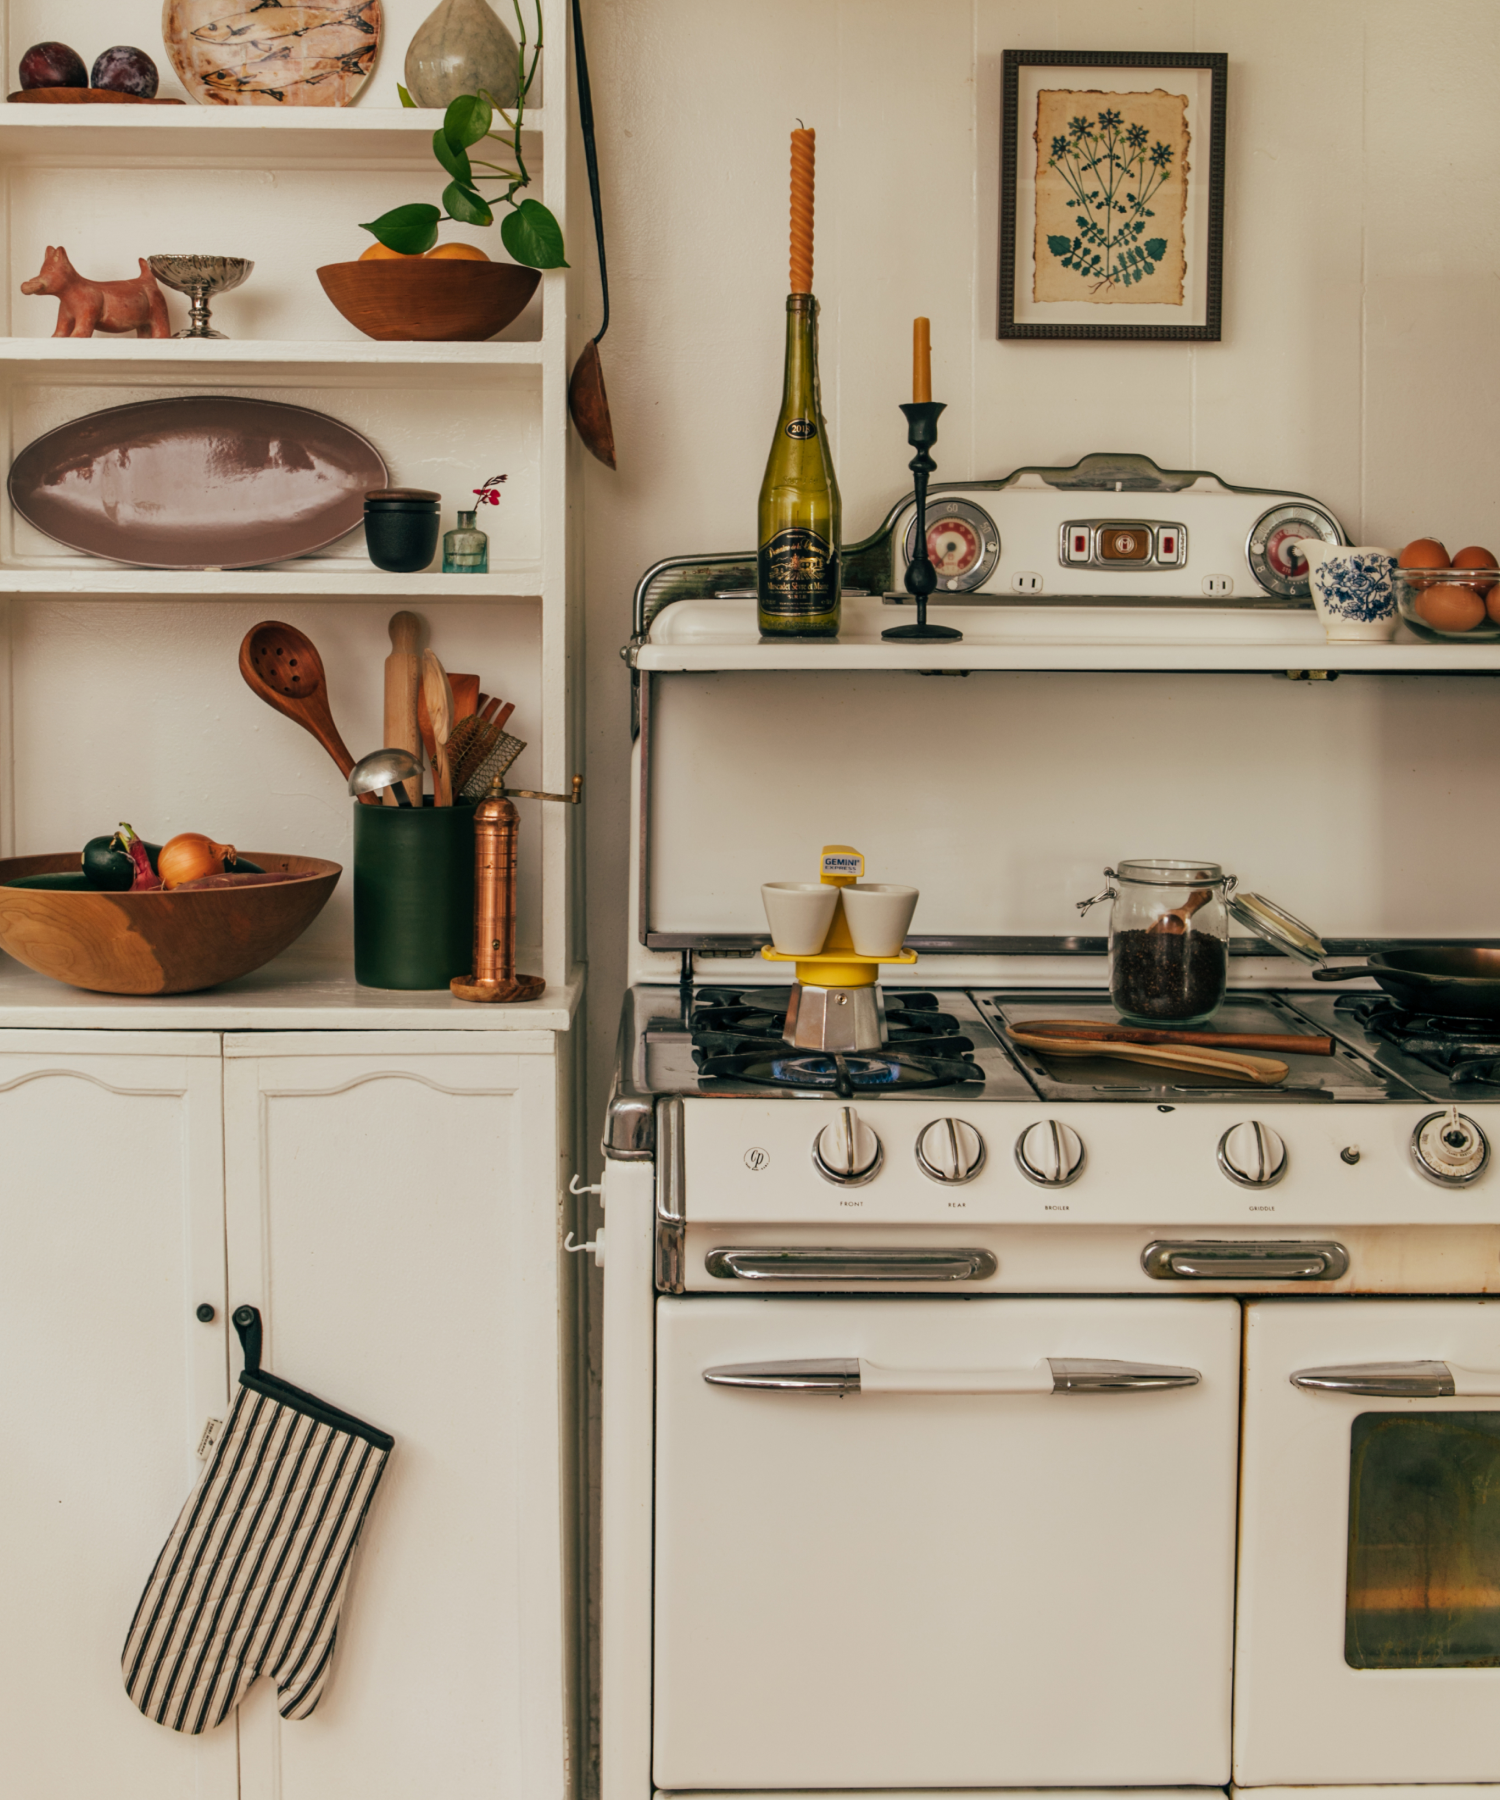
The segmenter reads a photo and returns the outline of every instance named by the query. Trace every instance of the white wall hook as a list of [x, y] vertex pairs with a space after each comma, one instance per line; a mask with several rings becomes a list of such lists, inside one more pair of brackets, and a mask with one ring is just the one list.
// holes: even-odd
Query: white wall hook
[[594, 1239], [581, 1243], [574, 1241], [574, 1235], [571, 1230], [565, 1239], [563, 1247], [569, 1254], [590, 1253], [594, 1255], [597, 1267], [604, 1267], [605, 1233], [602, 1227], [597, 1233]]
[[579, 1178], [576, 1173], [571, 1179], [568, 1192], [572, 1195], [579, 1197], [586, 1195], [597, 1195], [602, 1193], [602, 1184], [588, 1185], [580, 1185]]

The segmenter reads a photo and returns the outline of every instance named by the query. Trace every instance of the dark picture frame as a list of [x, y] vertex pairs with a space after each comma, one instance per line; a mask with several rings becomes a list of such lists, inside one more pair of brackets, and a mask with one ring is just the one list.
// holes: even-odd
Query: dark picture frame
[[[1221, 339], [1225, 161], [1228, 57], [1222, 53], [1106, 51], [1008, 50], [1003, 54], [1002, 89], [999, 338], [1013, 340], [1217, 341]], [[1047, 70], [1049, 88], [1106, 92], [1103, 71], [1130, 71], [1130, 91], [1143, 90], [1141, 71], [1192, 74], [1196, 97], [1179, 109], [1185, 126], [1193, 107], [1187, 185], [1169, 194], [1162, 172], [1171, 175], [1173, 152], [1138, 124], [1131, 140], [1144, 182], [1161, 181], [1160, 197], [1175, 200], [1180, 212], [1170, 252], [1182, 274], [1175, 282], [1182, 299], [1154, 303], [1142, 295], [1146, 321], [1123, 322], [1133, 303], [1127, 298], [1099, 304], [1092, 295], [1106, 281], [1128, 296], [1133, 283], [1171, 284], [1147, 255], [1170, 239], [1152, 235], [1143, 201], [1126, 229], [1138, 238], [1103, 250], [1120, 260], [1113, 266], [1079, 236], [1067, 244], [1065, 232], [1082, 230], [1077, 215], [1061, 237], [1044, 235], [1039, 226], [1038, 158], [1033, 136], [1043, 125], [1036, 70]], [[1083, 285], [1103, 267], [1111, 271], [1088, 292], [1069, 298], [1039, 292], [1044, 277], [1035, 264], [1039, 246], [1051, 245], [1056, 264], [1047, 263], [1045, 279], [1054, 288], [1062, 281], [1061, 270], [1072, 267]], [[1069, 252], [1092, 259], [1085, 272], [1064, 260]], [[1118, 133], [1121, 159], [1130, 125], [1127, 120]], [[1076, 138], [1081, 117], [1064, 129]], [[1096, 132], [1105, 115], [1091, 115]], [[1130, 198], [1147, 190], [1140, 180]]]

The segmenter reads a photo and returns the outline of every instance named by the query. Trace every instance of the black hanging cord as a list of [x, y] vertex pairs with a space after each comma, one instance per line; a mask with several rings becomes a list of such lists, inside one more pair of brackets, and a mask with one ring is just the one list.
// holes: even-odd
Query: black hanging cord
[[580, 0], [572, 0], [572, 12], [580, 123], [586, 162], [595, 229], [604, 320], [592, 341], [597, 345], [609, 326], [610, 309], [593, 109], [581, 14]]
[[253, 1305], [243, 1305], [233, 1312], [232, 1321], [241, 1342], [245, 1370], [250, 1373], [258, 1373], [261, 1365], [262, 1339], [262, 1326], [260, 1313]]

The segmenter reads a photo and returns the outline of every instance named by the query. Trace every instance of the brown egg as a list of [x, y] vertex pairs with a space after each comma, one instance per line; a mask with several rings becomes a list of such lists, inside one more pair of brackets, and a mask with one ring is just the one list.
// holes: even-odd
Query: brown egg
[[1456, 633], [1471, 630], [1486, 617], [1486, 602], [1477, 590], [1471, 586], [1434, 583], [1415, 600], [1415, 610], [1420, 618], [1436, 630]]
[[1398, 566], [1405, 569], [1410, 568], [1423, 569], [1444, 568], [1450, 566], [1447, 551], [1440, 541], [1430, 538], [1419, 538], [1408, 543], [1398, 556]]
[[1500, 625], [1500, 584], [1492, 587], [1486, 597], [1486, 605], [1489, 616], [1492, 622]]
[[[1471, 545], [1462, 549], [1454, 555], [1451, 567], [1463, 569], [1492, 570], [1500, 567], [1500, 563], [1491, 551], [1484, 547]], [[1487, 579], [1476, 579], [1472, 585], [1482, 594], [1487, 593], [1495, 584], [1495, 576]]]

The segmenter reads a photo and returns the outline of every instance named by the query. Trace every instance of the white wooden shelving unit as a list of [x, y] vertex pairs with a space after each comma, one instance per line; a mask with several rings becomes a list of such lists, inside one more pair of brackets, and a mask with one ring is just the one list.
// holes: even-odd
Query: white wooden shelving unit
[[[425, 1791], [453, 1800], [568, 1800], [578, 1769], [573, 1366], [578, 1261], [560, 1252], [571, 1206], [582, 928], [572, 873], [579, 809], [522, 801], [521, 968], [547, 976], [545, 996], [520, 1009], [359, 988], [353, 979], [347, 885], [288, 955], [226, 989], [151, 1001], [82, 993], [0, 960], [0, 1354], [33, 1374], [0, 1392], [0, 1430], [14, 1450], [0, 1473], [0, 1609], [33, 1646], [25, 1672], [0, 1698], [9, 1786], [31, 1795], [112, 1792], [127, 1800], [402, 1800]], [[548, 272], [526, 313], [492, 344], [378, 344], [355, 333], [321, 293], [316, 266], [356, 257], [371, 241], [356, 222], [442, 190], [429, 140], [441, 117], [395, 104], [405, 49], [432, 0], [384, 0], [384, 46], [369, 84], [349, 109], [0, 107], [0, 456], [67, 420], [143, 398], [205, 392], [248, 394], [328, 411], [372, 439], [396, 483], [442, 491], [445, 525], [482, 477], [505, 471], [486, 578], [382, 574], [367, 561], [361, 532], [308, 559], [248, 571], [157, 572], [75, 556], [25, 526], [0, 491], [0, 854], [60, 850], [129, 815], [153, 836], [224, 822], [221, 836], [348, 861], [350, 801], [322, 750], [245, 690], [235, 660], [249, 623], [279, 617], [307, 628], [325, 658], [338, 723], [356, 756], [378, 743], [386, 618], [400, 606], [423, 613], [443, 661], [517, 703], [518, 785], [563, 792], [582, 757], [569, 691], [580, 648], [566, 389], [588, 205], [569, 209], [568, 0], [543, 0], [545, 108], [528, 109], [523, 146], [537, 194], [561, 221], [575, 271]], [[248, 1299], [267, 1317], [267, 1366], [396, 1432], [398, 1448], [363, 1545], [329, 1698], [311, 1720], [283, 1726], [262, 1682], [230, 1725], [190, 1741], [139, 1718], [121, 1689], [116, 1661], [132, 1606], [189, 1481], [205, 1413], [222, 1417], [239, 1364], [226, 1316]], [[251, 256], [252, 279], [214, 307], [225, 341], [51, 340], [56, 305], [17, 292], [57, 241], [86, 275], [114, 279], [159, 250]], [[28, 44], [59, 38], [90, 59], [108, 43], [141, 44], [180, 94], [160, 46], [161, 0], [4, 0], [0, 52], [9, 79]], [[498, 255], [500, 235], [445, 227]]]

